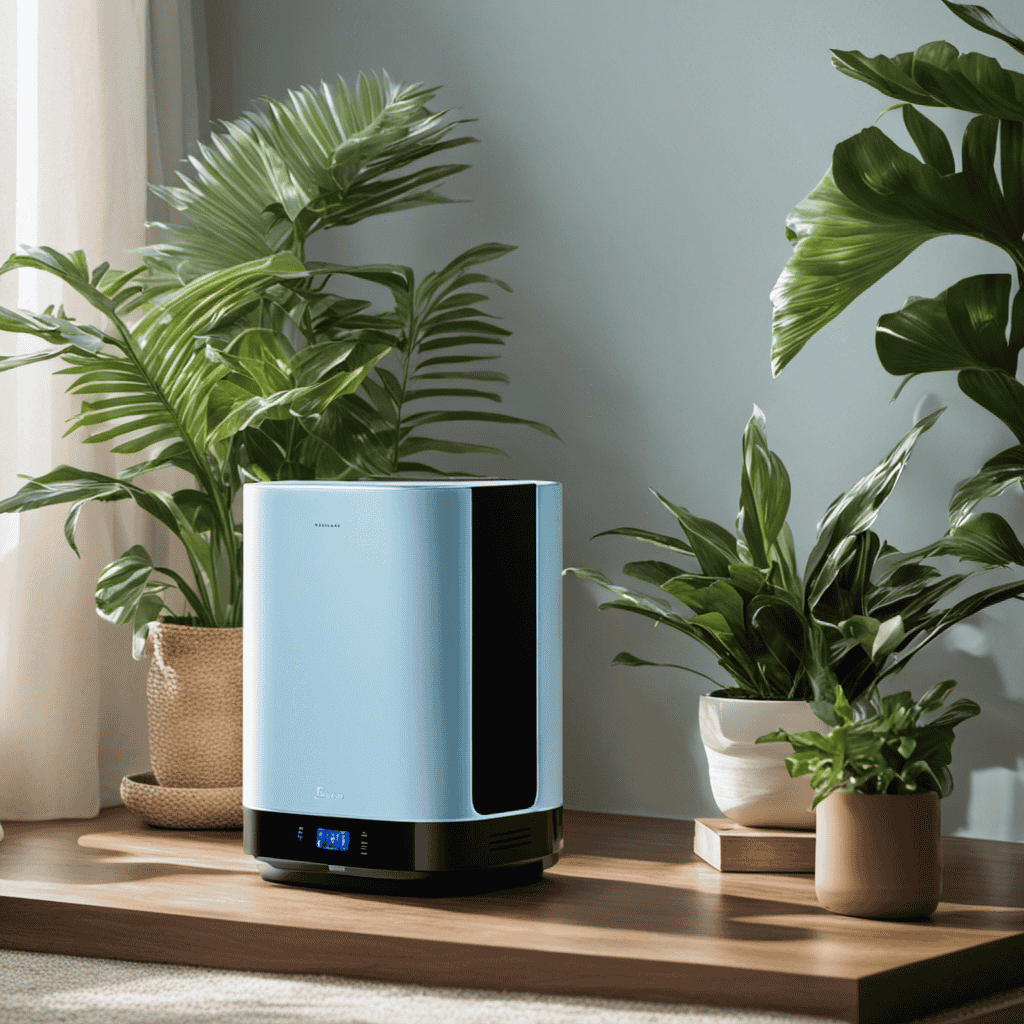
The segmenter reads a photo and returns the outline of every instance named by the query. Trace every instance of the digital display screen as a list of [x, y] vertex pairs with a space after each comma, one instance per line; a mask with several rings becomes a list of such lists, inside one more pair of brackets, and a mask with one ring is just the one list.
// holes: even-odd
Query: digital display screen
[[321, 849], [346, 851], [349, 849], [350, 833], [347, 831], [343, 831], [318, 828], [317, 833], [316, 846]]

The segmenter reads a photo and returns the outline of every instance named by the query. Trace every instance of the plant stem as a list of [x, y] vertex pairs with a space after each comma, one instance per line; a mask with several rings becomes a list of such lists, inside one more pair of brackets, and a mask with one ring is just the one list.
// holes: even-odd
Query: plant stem
[[406, 326], [406, 340], [404, 356], [403, 374], [401, 384], [401, 392], [397, 410], [391, 472], [395, 473], [397, 469], [399, 448], [401, 437], [402, 412], [406, 396], [410, 366], [414, 348], [417, 327], [417, 323], [410, 300], [410, 308], [408, 320]]
[[[218, 514], [223, 515], [222, 502], [218, 500], [218, 489], [204, 457], [197, 450], [192, 439], [184, 429], [174, 409], [168, 402], [162, 390], [151, 378], [134, 347], [131, 333], [117, 315], [109, 314], [120, 336], [125, 350], [145, 378], [150, 381], [154, 391], [178, 429], [178, 434], [188, 449], [196, 468], [193, 475], [218, 506]], [[213, 608], [196, 609], [200, 616], [209, 615], [211, 610], [215, 620], [209, 625], [216, 625], [220, 610], [219, 590], [216, 575], [216, 564], [214, 559], [211, 569], [210, 586], [213, 592]], [[197, 591], [209, 605], [209, 594], [203, 580], [203, 574], [191, 551], [179, 535], [179, 540], [184, 546], [196, 579]]]

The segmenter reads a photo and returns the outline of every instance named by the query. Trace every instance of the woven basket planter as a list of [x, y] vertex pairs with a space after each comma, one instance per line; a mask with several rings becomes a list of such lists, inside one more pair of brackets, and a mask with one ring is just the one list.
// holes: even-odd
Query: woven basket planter
[[[151, 623], [145, 649], [151, 660], [147, 683], [149, 745], [155, 786], [148, 785], [145, 803], [135, 799], [139, 791], [126, 780], [122, 785], [122, 797], [131, 810], [149, 823], [180, 828], [241, 827], [242, 743], [242, 627], [214, 628], [184, 626], [160, 621]], [[158, 803], [165, 800], [174, 802], [173, 818], [160, 814]], [[237, 815], [224, 812], [225, 793], [229, 804], [237, 804]], [[220, 810], [212, 819], [207, 803], [215, 800]], [[194, 816], [181, 804], [188, 790], [186, 803], [195, 805]], [[231, 793], [237, 789], [237, 802]]]

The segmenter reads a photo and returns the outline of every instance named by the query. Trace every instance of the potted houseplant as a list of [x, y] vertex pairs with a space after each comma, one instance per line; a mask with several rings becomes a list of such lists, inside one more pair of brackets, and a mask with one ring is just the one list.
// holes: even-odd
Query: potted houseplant
[[[972, 558], [991, 564], [1024, 564], [1024, 547], [1005, 543], [1014, 533], [1004, 518], [989, 512], [970, 518], [977, 503], [1024, 481], [1024, 388], [1016, 377], [1019, 353], [1024, 346], [1024, 107], [1024, 75], [981, 53], [960, 54], [949, 42], [937, 41], [894, 57], [868, 57], [858, 51], [832, 50], [834, 67], [897, 101], [886, 112], [898, 110], [920, 157], [903, 149], [875, 125], [837, 144], [822, 182], [789, 214], [786, 231], [795, 248], [773, 290], [772, 369], [776, 376], [817, 332], [925, 241], [944, 235], [963, 235], [989, 243], [1008, 257], [1019, 287], [1011, 303], [1011, 274], [989, 273], [964, 278], [934, 297], [910, 297], [899, 310], [879, 318], [874, 340], [884, 369], [904, 379], [896, 393], [916, 374], [955, 370], [961, 391], [999, 418], [1014, 433], [1017, 443], [989, 459], [978, 473], [958, 485], [948, 507], [954, 535], [970, 520], [974, 542]], [[1024, 53], [1024, 40], [1009, 32], [982, 6], [941, 1], [966, 24], [1009, 45], [1019, 55]], [[943, 107], [974, 115], [963, 131], [959, 171], [947, 134], [918, 108]]]
[[[623, 573], [659, 589], [694, 614], [682, 615], [667, 602], [614, 583], [596, 569], [565, 569], [612, 592], [616, 598], [599, 606], [640, 614], [695, 640], [713, 653], [733, 685], [716, 687], [700, 698], [700, 728], [708, 759], [712, 792], [721, 811], [741, 825], [814, 829], [810, 785], [787, 774], [782, 753], [773, 756], [756, 748], [756, 738], [772, 728], [809, 729], [831, 714], [837, 688], [854, 705], [883, 679], [901, 670], [918, 651], [955, 623], [996, 602], [1024, 593], [1024, 583], [1005, 584], [979, 591], [944, 609], [935, 606], [974, 573], [943, 574], [925, 560], [936, 554], [959, 554], [962, 542], [948, 537], [906, 554], [881, 541], [870, 528], [895, 485], [919, 437], [935, 423], [942, 409], [921, 420], [871, 472], [833, 502], [818, 526], [817, 538], [801, 579], [787, 517], [791, 482], [782, 460], [768, 448], [763, 414], [756, 406], [744, 432], [740, 504], [735, 533], [653, 492], [678, 521], [683, 538], [624, 526], [594, 536], [621, 535], [648, 542], [697, 563], [686, 567], [659, 560], [630, 562]], [[613, 662], [630, 667], [657, 664], [622, 651]], [[703, 676], [690, 667], [667, 665]]]
[[794, 752], [786, 758], [786, 767], [793, 778], [810, 774], [817, 819], [815, 846], [815, 890], [820, 904], [833, 913], [866, 918], [895, 919], [927, 917], [938, 907], [942, 886], [939, 800], [951, 794], [954, 782], [949, 768], [954, 726], [980, 713], [978, 704], [966, 698], [959, 699], [925, 725], [920, 722], [921, 715], [938, 711], [956, 682], [949, 679], [934, 686], [916, 703], [909, 690], [881, 697], [874, 685], [862, 705], [854, 709], [838, 687], [827, 732], [790, 733], [782, 727], [757, 739], [757, 743], [789, 742]]
[[[168, 229], [170, 240], [143, 251], [144, 265], [128, 272], [88, 267], [85, 256], [36, 247], [8, 259], [0, 273], [26, 267], [57, 275], [111, 324], [106, 330], [80, 323], [60, 309], [39, 313], [0, 309], [0, 330], [37, 335], [51, 348], [0, 360], [0, 370], [58, 357], [83, 402], [68, 431], [90, 428], [87, 444], [118, 440], [113, 452], [146, 455], [113, 477], [63, 465], [32, 479], [0, 505], [2, 513], [70, 503], [64, 534], [75, 551], [75, 525], [86, 502], [131, 499], [165, 525], [184, 546], [192, 578], [155, 564], [144, 547], [136, 544], [103, 570], [96, 587], [97, 613], [112, 622], [130, 624], [135, 658], [150, 650], [150, 738], [157, 781], [181, 789], [236, 789], [241, 781], [242, 524], [234, 520], [239, 489], [248, 481], [284, 479], [347, 479], [409, 472], [446, 473], [420, 460], [421, 452], [504, 454], [494, 447], [428, 436], [421, 429], [437, 422], [482, 421], [524, 424], [554, 435], [544, 424], [490, 411], [430, 407], [437, 398], [500, 401], [499, 393], [470, 386], [484, 380], [490, 389], [508, 379], [498, 371], [475, 369], [510, 334], [477, 308], [488, 296], [468, 288], [481, 284], [507, 285], [474, 269], [512, 250], [495, 242], [472, 247], [417, 284], [411, 268], [396, 266], [341, 267], [305, 260], [305, 240], [315, 230], [354, 223], [367, 216], [449, 201], [427, 187], [469, 165], [437, 165], [399, 176], [391, 172], [471, 139], [445, 139], [455, 124], [425, 107], [435, 90], [392, 84], [385, 74], [383, 90], [376, 77], [292, 93], [288, 103], [268, 102], [266, 112], [246, 114], [200, 150], [195, 179], [158, 192], [181, 209], [184, 223]], [[395, 308], [374, 313], [369, 302], [337, 296], [325, 287], [340, 275], [364, 278], [390, 288]], [[169, 465], [189, 473], [196, 485], [170, 493], [143, 487], [138, 478]]]

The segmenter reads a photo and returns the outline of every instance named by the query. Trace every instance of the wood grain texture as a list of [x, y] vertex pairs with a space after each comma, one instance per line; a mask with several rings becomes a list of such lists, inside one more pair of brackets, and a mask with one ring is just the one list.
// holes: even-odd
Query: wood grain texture
[[0, 845], [0, 947], [80, 955], [253, 970], [332, 974], [414, 983], [780, 1010], [835, 1017], [853, 1022], [896, 1024], [1024, 984], [1024, 846], [946, 837], [943, 901], [932, 918], [919, 922], [879, 922], [831, 915], [816, 904], [812, 874], [722, 873], [693, 854], [694, 822], [566, 811], [564, 858], [535, 884], [473, 896], [432, 898], [357, 894], [274, 885], [260, 879], [254, 860], [241, 851], [241, 832], [181, 832], [150, 828], [115, 807], [90, 820], [4, 824], [9, 837]]
[[815, 833], [801, 830], [756, 828], [741, 825], [727, 818], [697, 818], [694, 824], [694, 852], [703, 860], [722, 872], [815, 873]]

